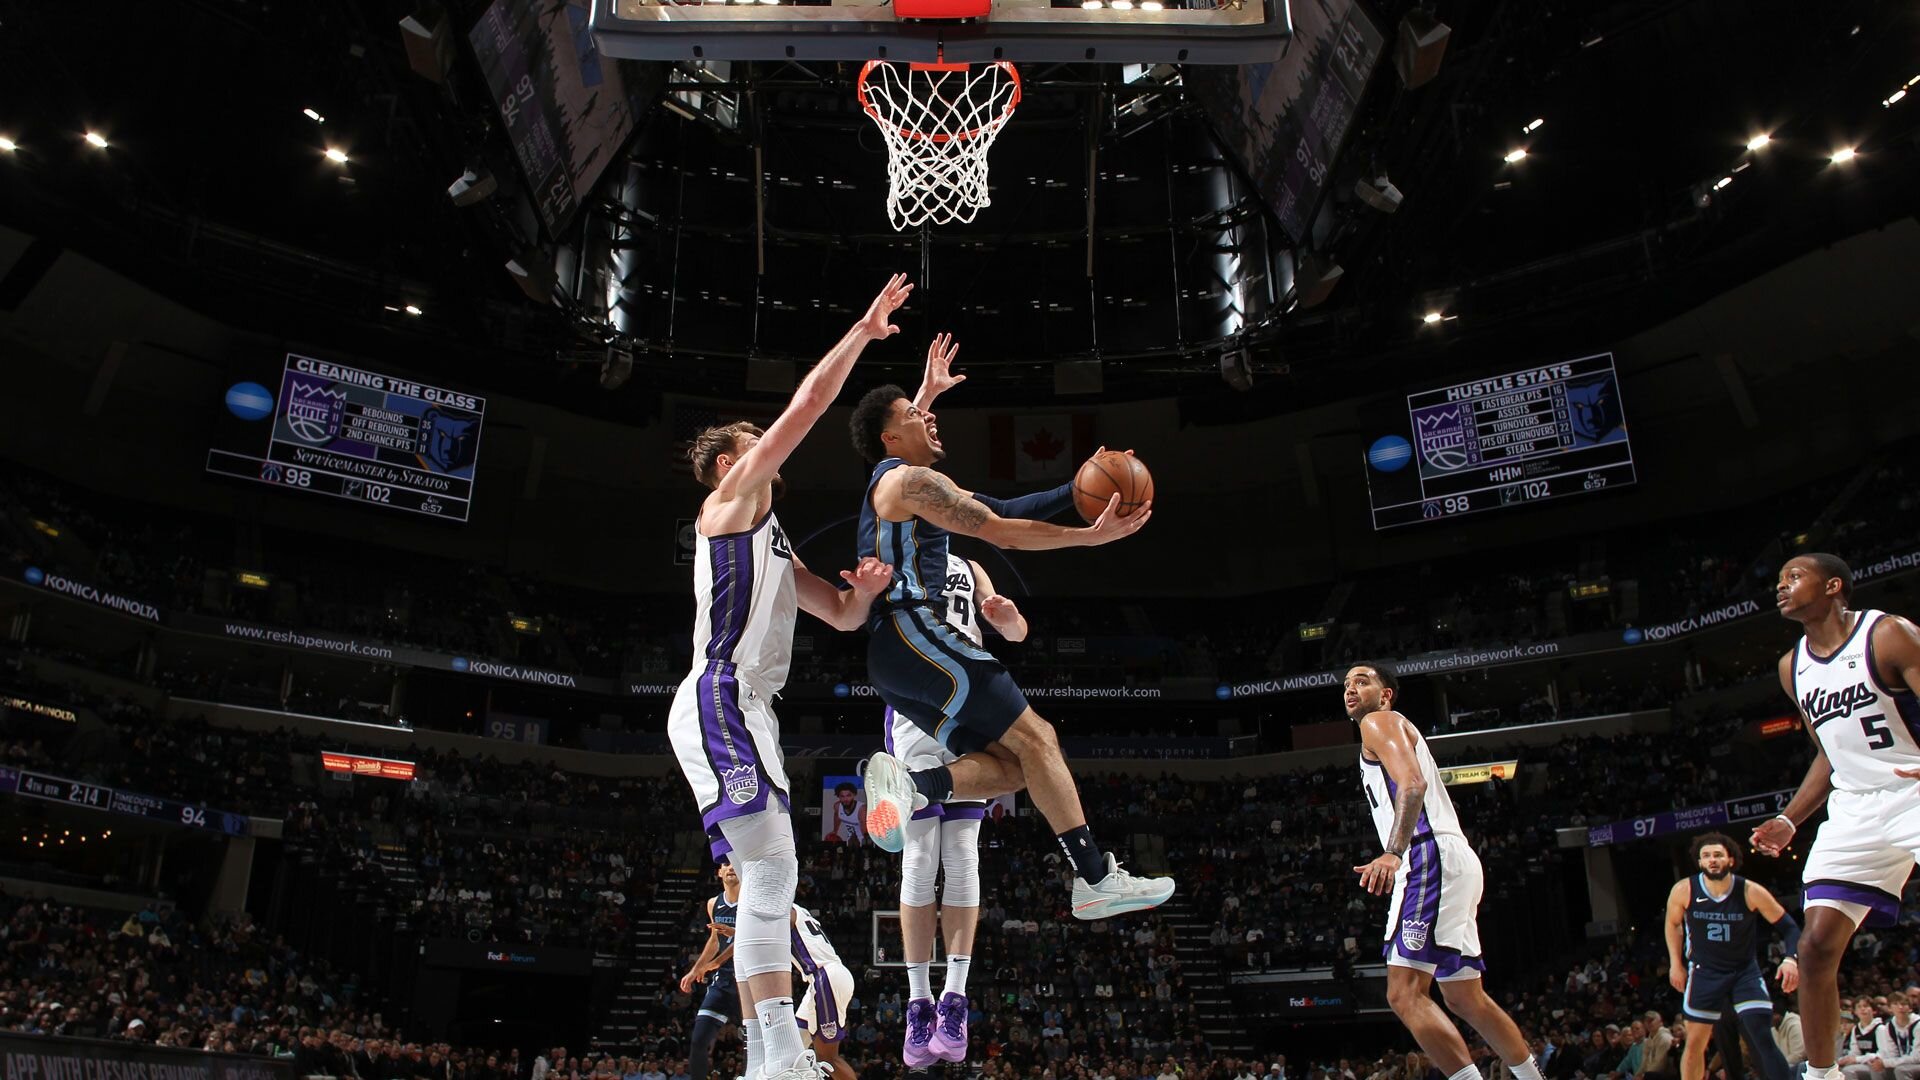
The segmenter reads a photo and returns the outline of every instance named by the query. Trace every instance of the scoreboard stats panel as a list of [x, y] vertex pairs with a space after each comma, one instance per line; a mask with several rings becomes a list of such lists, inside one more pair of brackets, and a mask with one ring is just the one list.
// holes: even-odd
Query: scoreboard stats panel
[[227, 389], [223, 433], [209, 453], [207, 471], [289, 489], [461, 522], [468, 520], [486, 403], [476, 395], [291, 353], [277, 379], [277, 392], [258, 382], [239, 382]]
[[1409, 394], [1405, 428], [1376, 437], [1365, 452], [1374, 528], [1379, 530], [1631, 485], [1637, 480], [1614, 359], [1610, 352]]

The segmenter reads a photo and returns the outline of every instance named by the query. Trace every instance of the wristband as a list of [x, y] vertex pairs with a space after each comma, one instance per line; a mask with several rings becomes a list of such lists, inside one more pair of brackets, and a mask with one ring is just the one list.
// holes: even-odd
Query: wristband
[[1785, 813], [1775, 815], [1774, 820], [1778, 820], [1787, 824], [1789, 828], [1797, 832], [1797, 826]]

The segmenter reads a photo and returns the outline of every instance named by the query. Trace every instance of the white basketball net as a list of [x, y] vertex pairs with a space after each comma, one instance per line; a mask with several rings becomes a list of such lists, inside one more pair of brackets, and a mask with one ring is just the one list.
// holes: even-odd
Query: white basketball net
[[887, 206], [894, 229], [902, 230], [928, 223], [970, 222], [980, 208], [990, 205], [987, 154], [1000, 131], [1021, 99], [1021, 78], [1012, 64], [1004, 61], [980, 65], [944, 64], [932, 65], [869, 61], [859, 74], [858, 91], [863, 109], [874, 121], [887, 142], [890, 189]]

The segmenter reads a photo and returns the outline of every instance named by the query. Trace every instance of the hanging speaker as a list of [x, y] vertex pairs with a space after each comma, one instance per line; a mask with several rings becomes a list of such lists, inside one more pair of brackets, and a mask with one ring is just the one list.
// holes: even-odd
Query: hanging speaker
[[1406, 88], [1413, 89], [1430, 82], [1438, 73], [1450, 35], [1450, 27], [1440, 22], [1429, 12], [1416, 8], [1408, 12], [1400, 21], [1394, 52], [1394, 62], [1397, 73]]

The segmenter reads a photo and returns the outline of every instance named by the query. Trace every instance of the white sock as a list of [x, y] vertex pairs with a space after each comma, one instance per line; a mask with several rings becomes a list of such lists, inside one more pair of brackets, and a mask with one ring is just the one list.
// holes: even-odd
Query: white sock
[[1450, 1076], [1448, 1080], [1484, 1080], [1484, 1078], [1474, 1063], [1470, 1062]]
[[746, 1045], [746, 1062], [745, 1075], [748, 1080], [758, 1080], [764, 1063], [760, 1020], [755, 1015], [743, 1018], [742, 1028]]
[[944, 993], [965, 995], [971, 959], [970, 955], [958, 954], [950, 954], [947, 959], [946, 978]]
[[931, 999], [930, 978], [931, 961], [926, 962], [908, 963], [907, 968], [910, 991], [909, 1000]]
[[1809, 1062], [1806, 1066], [1804, 1076], [1810, 1080], [1837, 1080], [1843, 1075], [1837, 1066], [1829, 1066], [1824, 1069], [1814, 1066]]
[[756, 1010], [762, 1026], [762, 1039], [764, 1058], [767, 1072], [778, 1072], [789, 1068], [805, 1049], [795, 1019], [792, 998], [784, 996], [764, 999], [757, 1003]]
[[1519, 1064], [1509, 1064], [1509, 1069], [1518, 1080], [1543, 1080], [1536, 1059], [1530, 1054], [1526, 1060]]

